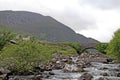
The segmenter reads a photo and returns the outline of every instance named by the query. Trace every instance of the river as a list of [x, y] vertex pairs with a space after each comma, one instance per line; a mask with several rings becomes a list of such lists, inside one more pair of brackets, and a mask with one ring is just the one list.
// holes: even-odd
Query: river
[[[93, 77], [93, 79], [91, 80], [120, 80], [120, 64], [107, 64], [95, 62], [90, 63], [93, 65], [91, 66], [83, 69], [92, 75]], [[84, 72], [65, 73], [61, 70], [54, 70], [52, 71], [56, 74], [52, 76], [48, 79], [42, 79], [45, 80], [80, 80], [78, 79]]]

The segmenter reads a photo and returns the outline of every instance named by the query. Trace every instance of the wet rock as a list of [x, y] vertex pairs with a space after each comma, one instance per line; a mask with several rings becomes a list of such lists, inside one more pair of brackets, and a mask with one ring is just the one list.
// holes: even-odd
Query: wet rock
[[12, 72], [11, 71], [7, 69], [1, 68], [0, 71], [0, 78], [2, 78], [4, 80], [8, 80], [10, 74], [11, 76]]
[[19, 76], [21, 75], [18, 75], [14, 76], [9, 76], [9, 79], [5, 79], [8, 80], [34, 80], [35, 78], [35, 76], [33, 75], [29, 75], [27, 76], [23, 75]]
[[68, 59], [62, 59], [61, 62], [68, 62]]
[[44, 70], [45, 71], [52, 71], [52, 67], [49, 65], [45, 65]]
[[64, 68], [63, 69], [64, 72], [83, 72], [84, 71], [83, 68], [79, 67], [76, 66], [78, 65], [72, 64], [66, 64]]
[[109, 58], [106, 59], [108, 63], [113, 61], [113, 59]]
[[84, 74], [80, 76], [81, 77], [77, 79], [79, 80], [92, 80], [93, 76], [92, 75], [88, 73], [84, 73]]
[[60, 61], [56, 61], [57, 64], [60, 64]]
[[64, 67], [64, 63], [63, 66], [60, 62], [60, 64], [54, 64], [52, 67], [52, 69], [62, 69]]
[[54, 75], [54, 74], [51, 70], [49, 73], [50, 75]]
[[2, 75], [3, 74], [0, 70], [0, 75]]
[[34, 67], [33, 71], [36, 73], [40, 73], [45, 71], [44, 67]]
[[18, 77], [14, 77], [13, 80], [20, 80]]
[[50, 76], [50, 74], [48, 73], [43, 73], [42, 76], [44, 78], [49, 78]]
[[110, 79], [103, 77], [101, 77], [96, 80], [108, 80]]
[[107, 70], [109, 68], [105, 67], [101, 67], [103, 68], [100, 68], [100, 70]]
[[77, 62], [77, 65], [83, 67], [81, 68], [89, 67], [91, 65], [89, 61], [84, 60], [80, 60], [82, 61]]
[[1, 74], [6, 74], [11, 72], [11, 71], [7, 69], [1, 68], [0, 71]]
[[120, 69], [116, 69], [118, 68], [114, 69], [110, 69], [110, 71], [113, 71], [120, 72]]
[[95, 62], [108, 63], [112, 61], [112, 59], [107, 57], [103, 54], [91, 53], [87, 54], [89, 53], [82, 53], [79, 57], [80, 60], [81, 58], [84, 62], [88, 61], [86, 62]]
[[21, 75], [34, 75], [34, 72], [30, 71], [25, 71], [17, 74]]
[[72, 64], [73, 63], [72, 59], [68, 59], [67, 64]]
[[109, 76], [108, 73], [102, 73], [104, 74], [100, 74], [103, 76]]
[[72, 62], [72, 63], [76, 63], [78, 61], [79, 57], [77, 56], [71, 56], [70, 58]]
[[0, 79], [5, 80], [9, 79], [5, 76], [7, 76], [7, 74], [2, 74], [1, 76], [0, 74]]
[[10, 43], [18, 45], [18, 43], [14, 40], [10, 40], [7, 42], [11, 42]]
[[36, 75], [34, 78], [34, 80], [42, 80], [43, 76], [41, 75]]
[[117, 77], [120, 77], [120, 73], [117, 73]]
[[57, 59], [56, 61], [56, 58], [54, 58], [50, 61], [53, 63], [56, 63]]
[[84, 69], [82, 67], [78, 67], [78, 70], [75, 72], [84, 72]]

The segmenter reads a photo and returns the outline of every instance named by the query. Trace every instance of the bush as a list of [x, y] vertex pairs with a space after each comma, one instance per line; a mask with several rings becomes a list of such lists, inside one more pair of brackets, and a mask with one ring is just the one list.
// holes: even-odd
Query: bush
[[63, 55], [73, 55], [77, 52], [74, 49], [69, 46], [62, 44], [50, 44], [46, 42], [41, 42], [37, 40], [34, 39], [29, 41], [28, 42], [19, 40], [18, 43], [19, 45], [12, 44], [8, 43], [10, 44], [6, 46], [2, 49], [2, 52], [0, 56], [0, 62], [2, 63], [0, 63], [2, 67], [10, 69], [17, 72], [26, 72], [30, 70], [34, 70], [32, 69], [36, 66], [39, 66], [41, 64], [45, 64], [53, 57], [52, 54], [57, 53], [61, 53]]
[[8, 41], [12, 39], [15, 40], [16, 40], [15, 37], [17, 34], [5, 29], [1, 29], [0, 27], [0, 67], [3, 67], [14, 71], [20, 73], [18, 72], [23, 72], [23, 73], [28, 71], [33, 70], [33, 69], [35, 66], [39, 66], [41, 64], [45, 64], [53, 57], [52, 54], [57, 53], [59, 53], [63, 55], [72, 55], [76, 54], [76, 50], [80, 50], [79, 49], [80, 46], [78, 44], [74, 44], [70, 45], [73, 47], [71, 47], [68, 45], [67, 45], [60, 43], [53, 43], [43, 42], [38, 40], [34, 38], [32, 38], [32, 39], [28, 41], [24, 41], [20, 39], [17, 39], [17, 43], [18, 43], [17, 45], [15, 44], [8, 43]]
[[74, 42], [66, 42], [68, 43], [64, 43], [70, 46], [75, 49], [78, 54], [80, 54], [82, 50], [81, 49], [80, 43]]
[[96, 47], [96, 49], [100, 52], [104, 54], [108, 53], [107, 52], [108, 43], [98, 43]]
[[113, 38], [110, 42], [107, 50], [107, 54], [115, 59], [116, 59], [117, 62], [120, 62], [120, 29], [118, 29], [114, 34]]
[[2, 29], [0, 31], [0, 51], [1, 51], [3, 47], [7, 44], [7, 42], [13, 38], [13, 33], [11, 31]]
[[39, 56], [42, 55], [38, 53], [40, 53], [39, 44], [38, 44], [35, 42], [31, 41], [27, 42], [21, 41], [20, 40], [19, 45], [17, 45], [11, 44], [7, 46], [4, 48], [3, 49], [1, 55], [1, 59], [4, 63], [2, 64], [6, 65], [3, 67], [6, 67], [10, 69], [13, 69], [14, 71], [21, 72], [27, 71], [32, 69], [33, 64], [34, 66], [33, 62], [39, 63], [40, 61], [41, 63], [42, 57]]

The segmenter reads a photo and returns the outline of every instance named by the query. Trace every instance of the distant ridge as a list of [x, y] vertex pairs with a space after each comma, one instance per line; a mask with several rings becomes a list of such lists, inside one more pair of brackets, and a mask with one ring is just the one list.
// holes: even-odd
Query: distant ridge
[[38, 38], [38, 39], [45, 40], [52, 42], [72, 42], [89, 43], [97, 43], [98, 41], [94, 39], [90, 38], [88, 38], [80, 34], [75, 33], [72, 29], [65, 25], [61, 23], [49, 16], [44, 16], [40, 14], [32, 12], [24, 11], [0, 11], [0, 24], [5, 25], [6, 27], [16, 31], [26, 33], [34, 36]]

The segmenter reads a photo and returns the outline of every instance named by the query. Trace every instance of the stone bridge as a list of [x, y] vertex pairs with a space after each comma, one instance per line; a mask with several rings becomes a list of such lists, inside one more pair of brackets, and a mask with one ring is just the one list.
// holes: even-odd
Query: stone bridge
[[80, 43], [82, 51], [83, 52], [88, 49], [96, 49], [96, 47], [97, 43]]

